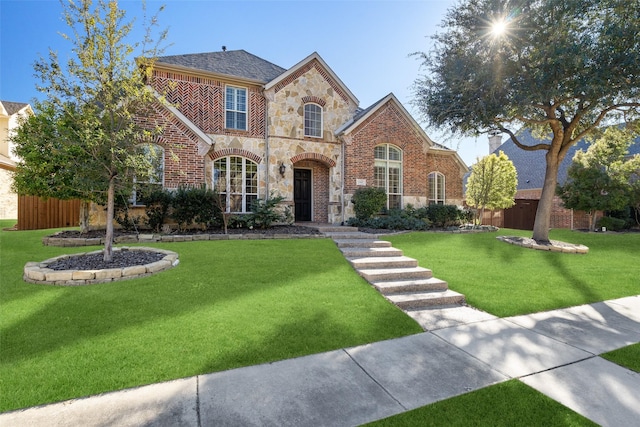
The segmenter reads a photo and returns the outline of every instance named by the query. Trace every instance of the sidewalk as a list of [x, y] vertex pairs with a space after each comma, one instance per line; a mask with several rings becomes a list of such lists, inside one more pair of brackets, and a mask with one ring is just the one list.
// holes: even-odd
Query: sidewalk
[[516, 378], [603, 426], [640, 426], [640, 375], [596, 356], [640, 341], [640, 295], [600, 303], [502, 319], [493, 318], [465, 323], [457, 319], [439, 322], [454, 325], [407, 337], [267, 364], [204, 375], [1, 414], [0, 423], [4, 426], [354, 426], [386, 417], [510, 379]]

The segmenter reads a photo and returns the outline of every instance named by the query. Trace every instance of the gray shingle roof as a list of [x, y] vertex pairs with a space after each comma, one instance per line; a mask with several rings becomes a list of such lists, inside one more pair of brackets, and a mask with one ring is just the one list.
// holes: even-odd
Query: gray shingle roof
[[158, 63], [170, 64], [215, 73], [258, 81], [266, 84], [287, 70], [243, 50], [235, 50], [233, 51], [224, 51], [204, 53], [164, 56], [158, 58]]
[[[515, 145], [510, 137], [509, 139], [496, 149], [494, 153], [502, 151], [506, 154], [513, 163], [516, 168], [518, 176], [518, 190], [533, 189], [543, 188], [546, 163], [545, 157], [547, 150], [526, 151], [520, 148]], [[561, 163], [558, 174], [558, 183], [561, 185], [565, 183], [567, 176], [567, 171], [577, 150], [587, 151], [589, 144], [586, 140], [581, 140], [570, 148], [567, 154]], [[534, 138], [528, 129], [518, 133], [518, 139], [522, 144], [531, 146], [544, 141]], [[640, 137], [635, 140], [629, 150], [629, 155], [640, 154]]]
[[9, 115], [12, 115], [18, 112], [23, 108], [30, 104], [26, 103], [14, 102], [6, 101], [0, 101]]

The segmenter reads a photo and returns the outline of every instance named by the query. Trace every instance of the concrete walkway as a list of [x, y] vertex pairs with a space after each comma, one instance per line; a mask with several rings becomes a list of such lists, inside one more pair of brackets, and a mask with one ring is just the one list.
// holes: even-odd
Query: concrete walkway
[[[18, 426], [356, 426], [511, 379], [516, 378], [603, 426], [640, 426], [640, 375], [598, 357], [601, 353], [640, 342], [640, 295], [600, 303], [515, 317], [464, 322], [465, 315], [450, 314], [455, 318], [449, 326], [402, 338], [272, 363], [193, 377], [8, 413], [0, 414], [0, 423], [3, 427]], [[448, 323], [441, 313], [442, 325]]]

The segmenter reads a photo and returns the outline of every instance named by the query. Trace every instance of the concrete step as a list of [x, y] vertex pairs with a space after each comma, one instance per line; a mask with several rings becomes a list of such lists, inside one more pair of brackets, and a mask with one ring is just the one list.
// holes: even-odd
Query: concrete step
[[347, 258], [353, 258], [376, 257], [398, 257], [403, 255], [403, 252], [401, 250], [391, 247], [347, 247], [345, 248], [340, 248], [343, 254]]
[[381, 282], [375, 282], [371, 284], [383, 294], [403, 293], [427, 291], [445, 291], [449, 288], [447, 282], [437, 278], [433, 277], [428, 279], [410, 280], [404, 280]]
[[355, 232], [359, 232], [358, 227], [342, 226], [323, 225], [321, 226], [315, 226], [314, 228], [323, 233], [336, 233]]
[[370, 283], [379, 282], [405, 280], [411, 280], [428, 279], [433, 277], [431, 270], [419, 266], [417, 267], [408, 268], [370, 269], [358, 269], [358, 273]]
[[369, 233], [357, 232], [326, 232], [328, 233], [323, 233], [325, 236], [334, 240], [351, 239], [366, 239], [368, 240], [373, 239], [377, 239], [377, 235]]
[[445, 291], [424, 292], [395, 294], [385, 295], [387, 299], [402, 309], [412, 309], [442, 305], [459, 304], [463, 304], [465, 299], [464, 295], [451, 290], [447, 290]]
[[376, 239], [372, 238], [373, 239], [333, 239], [339, 248], [383, 248], [381, 247], [389, 248], [392, 246], [390, 242]]
[[394, 257], [375, 257], [353, 258], [349, 258], [348, 260], [354, 268], [358, 270], [363, 269], [384, 269], [407, 268], [411, 268], [418, 267], [418, 261], [412, 258], [404, 256], [396, 256]]

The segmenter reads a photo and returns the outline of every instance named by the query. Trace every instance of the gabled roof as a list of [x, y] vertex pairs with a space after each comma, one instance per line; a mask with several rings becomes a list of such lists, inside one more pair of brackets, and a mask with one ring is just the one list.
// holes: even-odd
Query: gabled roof
[[[546, 164], [546, 150], [527, 151], [520, 148], [509, 138], [493, 152], [497, 154], [502, 150], [513, 163], [517, 171], [518, 179], [518, 190], [538, 189], [543, 187]], [[582, 139], [570, 148], [560, 165], [558, 173], [558, 184], [563, 185], [567, 178], [567, 172], [575, 154], [579, 150], [587, 151], [589, 144], [586, 140]], [[529, 129], [524, 129], [517, 134], [519, 142], [525, 145], [532, 146], [546, 141], [534, 138]], [[629, 148], [629, 155], [640, 154], [640, 136]]]
[[269, 90], [295, 73], [300, 69], [315, 60], [322, 66], [329, 76], [352, 101], [355, 105], [359, 105], [359, 101], [351, 91], [333, 71], [320, 56], [316, 51], [304, 59], [270, 81], [265, 86], [265, 90]]
[[224, 76], [239, 78], [249, 80], [263, 84], [272, 80], [287, 70], [243, 50], [235, 50], [233, 51], [224, 51], [204, 53], [165, 56], [157, 58], [157, 63], [176, 66], [181, 68], [208, 72]]
[[465, 172], [469, 169], [457, 152], [446, 147], [431, 140], [424, 130], [415, 120], [398, 100], [392, 92], [386, 96], [365, 109], [359, 110], [353, 118], [335, 131], [334, 133], [336, 136], [343, 135], [347, 135], [363, 123], [377, 111], [389, 102], [394, 103], [398, 109], [406, 119], [412, 126], [417, 133], [425, 142], [428, 150], [441, 154], [453, 156], [460, 167], [461, 172]]
[[29, 105], [28, 103], [14, 102], [6, 101], [0, 101], [1, 106], [3, 107], [7, 114], [9, 116], [13, 115], [17, 113], [26, 107], [30, 106]]

